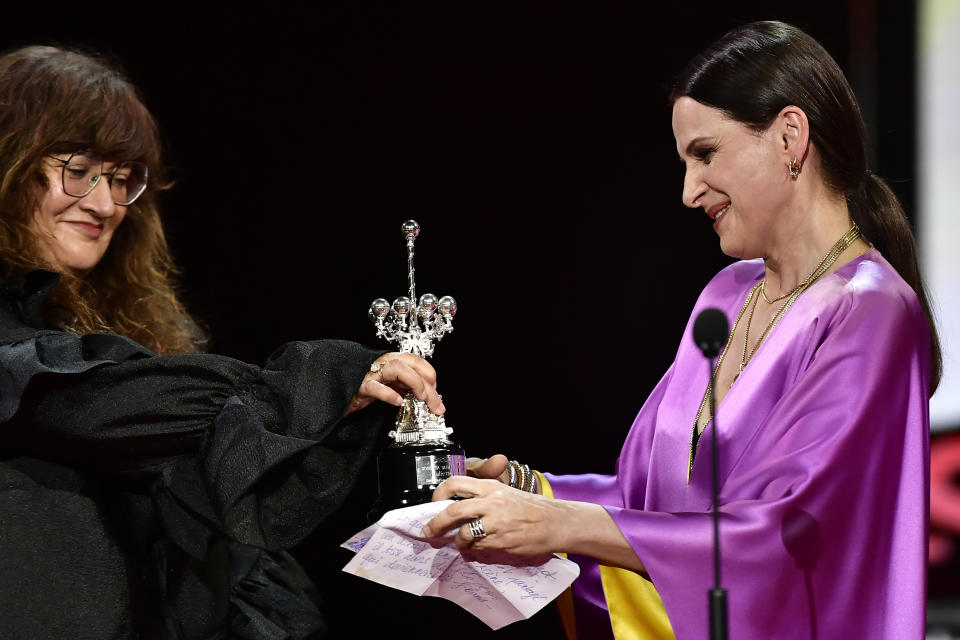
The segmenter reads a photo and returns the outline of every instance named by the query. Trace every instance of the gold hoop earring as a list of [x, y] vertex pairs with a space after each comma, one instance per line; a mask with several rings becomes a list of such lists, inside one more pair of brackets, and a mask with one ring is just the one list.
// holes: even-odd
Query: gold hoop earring
[[793, 180], [797, 179], [800, 173], [802, 166], [795, 155], [788, 164], [788, 171], [789, 175]]

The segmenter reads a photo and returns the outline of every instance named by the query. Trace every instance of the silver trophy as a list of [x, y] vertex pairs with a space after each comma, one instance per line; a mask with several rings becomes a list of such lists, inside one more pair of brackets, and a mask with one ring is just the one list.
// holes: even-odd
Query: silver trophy
[[[379, 499], [370, 517], [374, 519], [387, 510], [430, 501], [434, 488], [450, 475], [465, 475], [465, 458], [463, 450], [447, 437], [453, 432], [446, 424], [444, 417], [432, 414], [427, 405], [408, 392], [398, 413], [395, 430], [388, 432], [393, 441], [378, 457]], [[406, 241], [409, 295], [396, 298], [392, 304], [383, 298], [374, 299], [368, 314], [377, 329], [377, 336], [396, 343], [400, 352], [416, 354], [425, 358], [432, 355], [435, 343], [453, 330], [452, 319], [457, 310], [456, 301], [450, 296], [437, 297], [429, 292], [417, 298], [414, 274], [414, 244], [421, 228], [415, 220], [408, 220], [402, 224], [401, 230]]]

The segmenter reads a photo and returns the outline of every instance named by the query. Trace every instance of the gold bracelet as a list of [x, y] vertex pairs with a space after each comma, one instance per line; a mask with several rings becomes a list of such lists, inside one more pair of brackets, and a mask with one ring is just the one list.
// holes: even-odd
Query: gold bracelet
[[515, 460], [511, 460], [509, 463], [511, 474], [510, 487], [519, 489], [522, 487], [523, 481], [522, 468], [519, 462]]
[[508, 465], [510, 469], [510, 486], [526, 492], [536, 493], [536, 478], [529, 465], [520, 463], [515, 460], [511, 460]]

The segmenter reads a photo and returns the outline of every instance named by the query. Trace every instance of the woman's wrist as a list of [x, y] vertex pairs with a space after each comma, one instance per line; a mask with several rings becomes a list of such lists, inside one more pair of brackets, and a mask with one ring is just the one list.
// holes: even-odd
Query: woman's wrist
[[557, 501], [568, 503], [571, 507], [571, 512], [566, 519], [569, 526], [565, 527], [567, 552], [593, 557], [604, 565], [629, 569], [641, 572], [646, 571], [644, 566], [610, 514], [603, 506], [593, 503], [573, 501]]

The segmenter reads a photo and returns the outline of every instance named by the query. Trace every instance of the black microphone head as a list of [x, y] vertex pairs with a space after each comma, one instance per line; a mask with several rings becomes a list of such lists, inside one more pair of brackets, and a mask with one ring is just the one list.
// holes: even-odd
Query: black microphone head
[[724, 347], [728, 336], [729, 326], [726, 315], [717, 308], [708, 308], [699, 313], [693, 327], [693, 337], [698, 347], [703, 353], [705, 357], [712, 358], [716, 357]]

